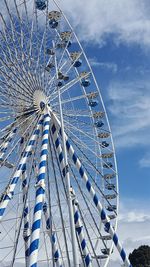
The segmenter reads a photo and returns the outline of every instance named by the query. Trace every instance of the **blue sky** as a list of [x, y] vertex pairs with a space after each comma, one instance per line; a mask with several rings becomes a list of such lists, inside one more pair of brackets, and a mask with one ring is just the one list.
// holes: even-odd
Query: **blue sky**
[[[150, 81], [150, 21], [149, 17], [150, 11], [150, 0], [67, 0], [59, 0], [60, 6], [66, 13], [79, 38], [88, 57], [98, 82], [108, 115], [115, 143], [119, 177], [120, 199], [120, 207], [118, 233], [127, 252], [128, 253], [142, 244], [150, 244], [150, 236], [149, 232], [150, 226], [150, 209], [149, 205], [150, 197], [150, 174], [150, 115], [150, 91], [149, 87]], [[110, 267], [119, 267], [121, 262], [117, 252], [115, 251]]]
[[[120, 211], [118, 232], [128, 253], [142, 244], [150, 244], [149, 232], [150, 222], [150, 210], [149, 206], [150, 196], [150, 177], [149, 173], [150, 169], [150, 140], [149, 136], [150, 130], [150, 91], [149, 87], [150, 81], [150, 24], [149, 13], [150, 9], [149, 0], [102, 0], [84, 1], [77, 0], [75, 1], [65, 0], [59, 2], [69, 17], [89, 59], [100, 87], [103, 99], [104, 100], [113, 133], [117, 157], [119, 177], [120, 197]], [[120, 266], [116, 252], [113, 257], [115, 267]], [[113, 262], [110, 266], [113, 267]]]

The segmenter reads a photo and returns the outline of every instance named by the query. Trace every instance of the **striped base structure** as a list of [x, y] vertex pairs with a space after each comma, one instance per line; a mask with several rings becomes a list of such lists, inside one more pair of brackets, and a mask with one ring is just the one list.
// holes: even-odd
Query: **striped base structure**
[[2, 161], [5, 154], [8, 148], [8, 147], [10, 144], [13, 138], [17, 131], [16, 127], [12, 132], [11, 131], [8, 137], [7, 137], [5, 141], [0, 148], [0, 160]]
[[48, 140], [50, 124], [50, 117], [47, 113], [44, 117], [43, 133], [42, 140], [42, 145], [40, 157], [39, 170], [36, 187], [36, 198], [35, 203], [33, 220], [31, 238], [30, 246], [29, 251], [29, 266], [32, 267], [36, 267], [37, 265], [38, 256], [39, 240], [40, 236], [41, 220], [42, 215], [43, 205], [45, 190], [45, 175], [47, 162], [48, 146]]
[[[74, 150], [72, 145], [69, 143], [67, 135], [65, 133], [66, 144], [67, 150], [70, 156], [78, 170], [79, 173], [81, 177], [85, 182], [86, 184], [86, 188], [90, 194], [92, 198], [94, 203], [100, 214], [101, 220], [111, 237], [119, 253], [124, 264], [124, 266], [128, 267], [132, 267], [122, 246], [119, 240], [117, 235], [112, 227], [110, 223], [110, 220], [102, 206], [94, 189], [88, 178], [88, 177], [83, 168], [81, 163]], [[56, 144], [60, 141], [55, 138], [57, 136], [56, 133], [59, 132], [61, 136], [61, 129], [60, 124], [57, 118], [53, 114], [53, 119], [54, 123], [51, 130], [53, 135], [56, 148], [59, 153], [58, 148], [59, 146]], [[62, 154], [60, 154], [59, 157], [60, 159], [62, 156]]]
[[51, 226], [52, 228], [52, 223], [48, 213], [47, 207], [47, 203], [45, 202], [43, 206], [43, 211], [45, 216], [46, 224], [46, 229], [48, 230], [48, 234], [50, 238], [52, 244], [53, 252], [53, 256], [54, 262], [55, 262], [57, 267], [63, 267], [61, 262], [60, 257], [59, 251], [57, 245], [56, 235], [54, 231], [52, 231]]
[[29, 216], [29, 212], [28, 199], [26, 194], [27, 194], [28, 187], [27, 186], [27, 181], [26, 166], [25, 167], [25, 171], [23, 173], [22, 178], [22, 182], [23, 198], [23, 203], [25, 203], [24, 210], [24, 215], [23, 213], [24, 221], [24, 226], [23, 235], [25, 246], [25, 255], [26, 267], [28, 267], [29, 255], [28, 256], [29, 245], [30, 233]]
[[[91, 259], [87, 249], [87, 247], [83, 232], [83, 228], [79, 215], [77, 208], [75, 204], [75, 201], [73, 201], [74, 219], [75, 227], [77, 234], [78, 234], [81, 247], [84, 257], [85, 265], [89, 267], [91, 267]], [[54, 142], [58, 156], [58, 157], [60, 164], [61, 170], [64, 177], [65, 177], [66, 170], [65, 165], [62, 148], [60, 143], [58, 137], [57, 131], [54, 131], [54, 124], [51, 129], [54, 138]]]
[[4, 214], [6, 208], [9, 202], [12, 198], [14, 193], [15, 188], [20, 177], [24, 171], [28, 157], [29, 157], [33, 147], [39, 135], [43, 121], [44, 120], [40, 119], [34, 132], [29, 141], [29, 142], [21, 159], [18, 167], [6, 190], [3, 194], [2, 199], [0, 203], [0, 222]]
[[90, 254], [89, 253], [87, 247], [86, 241], [84, 236], [83, 227], [80, 217], [79, 212], [77, 207], [78, 203], [74, 198], [73, 202], [74, 216], [74, 218], [76, 231], [79, 237], [79, 239], [82, 251], [83, 252], [85, 265], [88, 267], [92, 267]]

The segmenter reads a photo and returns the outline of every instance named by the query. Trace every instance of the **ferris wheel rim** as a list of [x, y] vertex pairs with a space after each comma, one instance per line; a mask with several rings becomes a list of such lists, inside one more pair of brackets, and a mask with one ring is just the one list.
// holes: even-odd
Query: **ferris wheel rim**
[[[75, 79], [70, 81], [71, 85], [70, 86], [68, 81], [68, 88], [67, 83], [60, 89], [62, 98], [61, 103], [63, 107], [63, 111], [65, 114], [65, 109], [67, 106], [66, 113], [71, 117], [69, 118], [64, 116], [64, 120], [66, 132], [69, 137], [70, 135], [70, 141], [73, 145], [73, 141], [79, 155], [84, 159], [84, 150], [96, 157], [96, 168], [98, 159], [101, 161], [101, 167], [105, 164], [106, 168], [113, 171], [113, 175], [115, 175], [115, 189], [112, 189], [115, 195], [116, 201], [116, 206], [114, 212], [116, 215], [116, 217], [112, 219], [115, 220], [115, 226], [114, 224], [115, 232], [117, 227], [118, 211], [118, 176], [115, 153], [114, 145], [113, 141], [110, 127], [106, 111], [99, 88], [94, 75], [92, 69], [83, 49], [76, 35], [67, 18], [61, 10], [55, 0], [53, 1], [57, 6], [63, 18], [67, 23], [69, 27], [71, 34], [71, 38], [75, 39], [81, 50], [78, 59], [82, 56], [89, 69], [88, 73], [85, 72], [81, 77], [77, 67], [75, 67]], [[52, 117], [55, 116], [60, 121], [60, 115], [58, 109], [59, 103], [57, 93], [57, 87], [53, 89], [54, 85], [53, 80], [55, 81], [59, 73], [56, 70], [56, 74], [52, 77], [46, 78], [46, 71], [45, 67], [42, 76], [37, 77], [38, 70], [41, 75], [41, 70], [38, 64], [41, 60], [40, 55], [44, 43], [46, 39], [45, 35], [47, 35], [48, 31], [48, 24], [49, 20], [47, 15], [48, 14], [48, 5], [47, 3], [46, 11], [42, 11], [42, 16], [46, 15], [45, 28], [43, 35], [40, 51], [38, 54], [37, 61], [35, 65], [35, 77], [31, 72], [27, 73], [24, 68], [23, 61], [19, 67], [13, 64], [14, 71], [9, 66], [5, 65], [4, 72], [6, 67], [6, 69], [13, 73], [13, 74], [17, 79], [16, 85], [14, 79], [10, 77], [10, 85], [15, 92], [20, 92], [21, 96], [20, 101], [18, 95], [19, 104], [17, 108], [12, 105], [9, 114], [8, 119], [15, 117], [15, 113], [20, 115], [21, 119], [25, 112], [22, 108], [25, 102], [26, 113], [28, 117], [23, 119], [29, 123], [29, 119], [35, 112], [35, 118], [33, 118], [33, 121], [38, 118], [39, 111], [43, 114], [46, 107], [51, 111], [52, 109]], [[85, 87], [81, 84], [82, 80], [88, 78], [89, 75], [92, 76], [93, 83], [96, 87], [96, 91], [99, 95], [99, 99], [104, 113], [108, 129], [103, 131], [111, 135], [110, 136], [111, 148], [103, 149], [108, 152], [102, 153], [104, 143], [101, 147], [98, 136], [99, 132], [96, 125], [97, 121], [93, 115], [94, 113], [92, 106], [89, 105], [91, 94], [86, 92]], [[87, 118], [89, 118], [91, 133], [91, 139], [95, 147], [96, 154], [91, 148], [86, 146], [86, 142], [85, 140], [81, 146], [81, 140], [88, 138], [90, 141], [90, 136], [88, 127], [85, 122], [86, 120], [81, 123], [78, 117], [82, 115], [82, 110], [77, 115], [77, 107], [76, 100], [78, 103], [79, 100], [84, 101], [85, 106], [88, 110], [87, 114]], [[81, 88], [82, 95], [78, 95], [74, 97], [70, 96], [69, 93], [70, 88], [73, 88], [77, 83]], [[105, 176], [108, 174], [104, 172], [104, 174], [100, 174], [103, 186], [102, 185], [104, 192], [108, 192], [105, 187], [105, 183], [109, 185], [108, 178], [109, 180], [114, 177]], [[111, 204], [111, 195], [107, 194], [101, 192], [101, 196], [105, 201], [110, 209], [113, 209], [113, 204]], [[58, 65], [59, 67], [59, 62], [61, 63], [64, 55], [69, 58], [67, 62], [71, 59], [69, 49], [67, 45], [70, 41], [70, 37], [65, 48], [59, 60]], [[38, 94], [41, 89], [43, 93], [42, 101], [37, 101], [38, 97], [36, 96], [33, 101], [33, 93]], [[113, 248], [113, 243], [112, 243], [107, 259], [104, 266], [106, 267], [110, 258], [111, 253]], [[109, 156], [113, 158], [114, 167], [110, 167], [108, 163]], [[88, 163], [86, 158], [85, 165], [85, 169], [90, 167], [90, 160]], [[40, 11], [35, 8], [35, 19], [38, 20], [38, 12]], [[32, 19], [31, 35], [34, 34], [34, 24]], [[46, 53], [44, 50], [44, 57], [43, 61], [42, 66], [46, 63]], [[30, 66], [31, 60], [30, 58], [25, 64], [25, 66]], [[21, 31], [19, 39], [23, 38], [24, 34], [21, 27]], [[73, 71], [73, 62], [69, 68], [68, 72]], [[21, 46], [21, 56], [25, 56], [25, 54]], [[25, 25], [24, 21], [20, 19], [20, 25]], [[12, 104], [16, 95], [9, 96], [12, 98]], [[15, 5], [18, 10], [17, 1], [18, 0], [14, 0]], [[47, 81], [47, 89], [49, 87], [48, 93], [46, 90], [45, 84]], [[11, 110], [14, 110], [14, 115], [11, 117]], [[80, 137], [75, 137], [77, 130]], [[21, 70], [24, 75], [24, 71], [26, 75], [21, 77]], [[65, 93], [68, 93], [68, 98], [69, 99], [65, 98]], [[98, 190], [98, 186], [95, 182], [95, 189]], [[28, 95], [28, 89], [30, 85], [32, 85], [30, 89]], [[29, 105], [27, 100], [23, 100], [29, 97]], [[0, 109], [4, 107], [0, 102]], [[33, 103], [33, 110], [29, 106]], [[73, 109], [69, 111], [69, 104]], [[78, 122], [75, 123], [73, 120], [74, 117]], [[17, 56], [17, 64], [19, 64], [19, 59]], [[4, 103], [7, 108], [6, 101], [4, 98]], [[7, 117], [3, 117], [2, 120], [5, 121]], [[27, 5], [26, 0], [22, 4]], [[20, 121], [20, 125], [25, 123], [22, 121]], [[15, 76], [18, 74], [19, 75], [19, 79]], [[91, 164], [94, 172], [94, 165]], [[0, 61], [4, 64], [4, 59]], [[17, 68], [19, 68], [19, 73], [17, 73]], [[88, 129], [87, 133], [83, 129]], [[65, 64], [63, 63], [62, 71]], [[5, 76], [9, 77], [6, 72]], [[20, 131], [19, 129], [19, 134], [23, 134]], [[99, 156], [97, 151], [101, 151], [100, 152]], [[5, 158], [4, 163], [6, 162], [7, 158]], [[6, 4], [8, 0], [4, 0]], [[57, 28], [53, 30], [57, 32]], [[32, 42], [32, 38], [31, 36], [30, 42]], [[72, 117], [70, 115], [73, 110]], [[37, 38], [40, 38], [40, 32], [39, 35]], [[36, 49], [37, 49], [39, 44], [37, 44]], [[2, 142], [1, 146], [5, 145]], [[99, 149], [96, 148], [99, 144]], [[44, 1], [48, 3], [50, 1]], [[50, 86], [49, 86], [48, 82], [50, 82]], [[83, 112], [83, 118], [85, 116]], [[57, 65], [55, 61], [55, 66]], [[18, 86], [20, 89], [18, 91]], [[15, 122], [16, 126], [18, 124]], [[17, 35], [19, 34], [17, 31]], [[29, 49], [31, 45], [30, 43]]]

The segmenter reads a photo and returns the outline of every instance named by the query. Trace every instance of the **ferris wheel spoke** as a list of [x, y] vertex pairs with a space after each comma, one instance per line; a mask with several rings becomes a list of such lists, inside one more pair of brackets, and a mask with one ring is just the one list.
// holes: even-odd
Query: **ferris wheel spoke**
[[[58, 64], [58, 69], [61, 68], [62, 61], [65, 54], [67, 50], [67, 48], [72, 36], [72, 32], [70, 32], [69, 35], [69, 37], [67, 37], [67, 42], [65, 38], [66, 44], [62, 52], [61, 58], [59, 59]], [[56, 28], [56, 30], [57, 34], [59, 38], [59, 40], [63, 40], [63, 38], [61, 38], [61, 36], [57, 30]], [[55, 48], [55, 52], [56, 54], [57, 42], [54, 48]]]
[[[26, 130], [22, 133], [22, 137], [17, 141], [16, 142], [12, 148], [8, 153], [4, 159], [4, 157], [6, 153], [8, 148], [12, 141], [14, 136], [16, 135], [17, 128], [14, 128], [15, 124], [12, 125], [14, 129], [9, 133], [7, 133], [4, 137], [8, 138], [5, 140], [4, 138], [4, 142], [2, 142], [0, 146], [0, 150], [1, 154], [0, 155], [1, 163], [1, 167], [4, 166], [11, 168], [14, 166], [11, 163], [7, 162], [7, 160], [11, 155], [14, 151], [17, 146], [18, 146], [21, 141], [25, 136], [28, 130], [32, 127], [34, 128], [33, 123], [35, 122], [35, 118], [33, 119], [29, 125]], [[23, 124], [27, 119], [23, 121], [18, 125], [17, 125], [19, 128], [19, 125]], [[37, 120], [38, 122], [38, 119]], [[32, 130], [31, 131], [32, 133]]]
[[[69, 153], [74, 163], [78, 170], [81, 177], [85, 182], [86, 183], [86, 187], [89, 192], [90, 193], [94, 203], [100, 213], [100, 215], [102, 222], [105, 226], [107, 229], [107, 230], [111, 236], [112, 240], [113, 240], [116, 247], [122, 259], [127, 266], [130, 266], [129, 260], [128, 259], [117, 236], [115, 232], [110, 223], [110, 219], [109, 218], [106, 214], [99, 200], [95, 191], [86, 174], [82, 167], [82, 165], [78, 157], [77, 157], [73, 148], [68, 141], [67, 135], [66, 137], [66, 146]], [[53, 130], [53, 136], [54, 134], [56, 130], [56, 127], [54, 132], [54, 128]], [[117, 240], [117, 243], [114, 241]]]
[[[101, 145], [98, 140], [97, 137], [96, 138], [93, 132], [92, 134], [90, 133], [86, 134], [88, 133], [84, 131], [85, 127], [85, 125], [82, 125], [83, 123], [82, 121], [82, 124], [81, 123], [81, 121], [78, 120], [76, 121], [80, 123], [77, 125], [73, 125], [73, 123], [69, 122], [66, 120], [65, 119], [66, 126], [71, 132], [71, 129], [73, 129], [78, 132], [79, 132], [83, 135], [84, 135], [88, 138], [94, 141], [96, 144]], [[111, 152], [113, 152], [112, 149], [108, 148], [110, 147], [106, 147], [104, 148]], [[103, 129], [101, 129], [105, 132], [110, 133], [107, 130]], [[87, 132], [88, 131], [88, 127], [86, 127]], [[87, 126], [88, 126], [87, 122], [86, 125]], [[94, 124], [92, 127], [94, 128]]]
[[[92, 141], [94, 142], [92, 143], [98, 143], [96, 144], [100, 145], [98, 141], [96, 140], [94, 135], [88, 133], [83, 131], [80, 125], [80, 128], [75, 126], [72, 124], [66, 121], [65, 122], [67, 130], [68, 131], [77, 139], [80, 141], [78, 142], [81, 142], [80, 138], [76, 135], [73, 133], [75, 131], [82, 134], [80, 135], [83, 136], [84, 136]], [[89, 146], [88, 148], [87, 146], [86, 148], [90, 150]], [[98, 156], [96, 153], [95, 155], [98, 157]], [[82, 145], [83, 146], [84, 146], [83, 142]], [[91, 152], [93, 151], [92, 149]]]
[[76, 119], [78, 119], [78, 117], [87, 117], [87, 118], [91, 117], [90, 111], [89, 113], [87, 110], [80, 110], [82, 109], [78, 110], [80, 109], [75, 110], [67, 109], [67, 113], [64, 109], [63, 112], [64, 117], [68, 117], [75, 120]]
[[[61, 88], [60, 93], [62, 94], [69, 89], [78, 83], [82, 78], [86, 78], [89, 74], [90, 73], [87, 73], [82, 76], [82, 77], [80, 76], [74, 79], [62, 87]], [[51, 99], [49, 100], [54, 101], [57, 97], [57, 91], [55, 92], [56, 91], [52, 92]], [[81, 96], [81, 98], [84, 97], [86, 96]], [[68, 100], [68, 102], [70, 101], [72, 100]], [[56, 106], [54, 105], [53, 105], [54, 107]], [[66, 102], [67, 104], [67, 99]], [[63, 104], [63, 101], [62, 102]]]
[[86, 241], [85, 239], [83, 226], [81, 221], [78, 209], [78, 202], [74, 194], [73, 198], [73, 202], [74, 218], [76, 231], [79, 238], [80, 245], [82, 249], [82, 252], [84, 256], [84, 259], [86, 266], [90, 266], [91, 267], [92, 265], [91, 261], [91, 257], [88, 251]]
[[[27, 72], [23, 70], [20, 65], [20, 62], [17, 62], [16, 57], [15, 59], [14, 55], [12, 59], [12, 54], [9, 48], [9, 57], [6, 52], [3, 48], [4, 47], [0, 46], [2, 51], [3, 51], [3, 53], [5, 57], [5, 62], [9, 62], [9, 66], [8, 64], [6, 65], [5, 63], [6, 67], [7, 67], [11, 66], [11, 70], [13, 68], [14, 73], [15, 71], [15, 76], [18, 75], [28, 86], [29, 92], [31, 92], [30, 87], [35, 88], [35, 86], [29, 77], [30, 76], [26, 73]], [[17, 64], [17, 65], [13, 63], [16, 62]], [[22, 84], [24, 85], [23, 81]], [[10, 67], [9, 70], [10, 72]], [[8, 48], [8, 45], [7, 46]]]
[[[88, 176], [91, 180], [93, 183], [93, 184], [98, 192], [100, 193], [101, 197], [103, 197], [106, 201], [107, 204], [111, 207], [112, 207], [112, 203], [107, 199], [102, 190], [92, 176], [88, 169], [86, 168], [84, 162], [83, 164], [83, 160], [80, 159], [81, 163], [85, 170]], [[114, 214], [117, 215], [117, 213], [118, 212], [114, 211]], [[93, 204], [93, 208], [96, 208], [94, 206]], [[115, 194], [117, 194], [115, 191], [114, 189]], [[100, 174], [101, 176], [103, 175], [101, 174]], [[100, 173], [99, 170], [98, 172]]]
[[9, 145], [11, 143], [14, 136], [16, 134], [17, 128], [15, 128], [14, 130], [13, 128], [13, 132], [12, 130], [4, 141], [0, 146], [0, 160], [3, 161], [3, 157], [6, 152]]
[[[96, 167], [98, 166], [95, 166], [91, 160], [86, 155], [82, 150], [81, 147], [81, 143], [78, 145], [75, 143], [73, 139], [69, 137], [70, 139], [81, 153], [83, 154], [84, 158], [84, 160], [81, 160], [82, 165], [83, 165], [86, 170], [86, 171], [92, 180], [95, 185], [98, 189], [103, 197], [105, 197], [104, 193], [103, 192], [97, 183], [93, 178], [91, 174], [90, 174], [85, 166], [86, 165], [82, 162], [85, 162], [85, 158], [89, 163], [89, 166], [95, 170], [100, 176], [104, 177], [103, 173]], [[115, 194], [117, 197], [117, 192], [115, 188], [112, 189], [112, 190]], [[109, 201], [109, 200], [106, 199], [107, 202], [110, 206], [111, 204]], [[116, 174], [115, 171], [116, 170], [111, 169], [111, 172], [112, 170], [114, 174]], [[108, 183], [110, 182], [106, 181], [107, 184], [110, 184]]]
[[[40, 42], [40, 38], [38, 38], [39, 34], [39, 30], [38, 19], [37, 12], [36, 7], [34, 11], [35, 13], [35, 17], [34, 14], [33, 13], [32, 24], [31, 33], [30, 37], [30, 41], [29, 52], [30, 56], [32, 56], [32, 51], [33, 53], [35, 49], [37, 52], [37, 61], [35, 66], [35, 70], [34, 71], [36, 75], [37, 72], [38, 71], [40, 75], [37, 75], [37, 81], [39, 85], [42, 85], [42, 77], [41, 64], [38, 64], [40, 59], [40, 54], [42, 51], [43, 39], [42, 37], [42, 42]], [[36, 40], [36, 47], [34, 48], [32, 44], [32, 41], [34, 37], [35, 39], [34, 34], [34, 17], [35, 19], [35, 21], [36, 25], [35, 25], [37, 33]], [[44, 38], [45, 33], [45, 29], [43, 35]]]
[[[33, 129], [35, 125], [33, 126], [34, 121], [35, 123], [35, 118], [33, 118], [31, 122], [29, 120], [29, 124], [27, 128], [23, 133], [21, 138], [19, 138], [19, 141], [18, 139], [12, 148], [8, 153], [5, 158], [3, 158], [1, 163], [1, 167], [7, 163], [7, 160], [11, 155], [14, 151], [15, 149], [19, 144], [22, 138], [24, 138], [28, 130], [30, 130], [30, 127], [33, 127]], [[5, 153], [7, 151], [6, 149]], [[38, 122], [38, 117], [37, 120]]]
[[[76, 182], [82, 197], [82, 198], [86, 205], [86, 207], [88, 211], [92, 221], [93, 221], [94, 227], [92, 227], [96, 229], [99, 236], [100, 237], [105, 248], [107, 249], [107, 245], [104, 241], [102, 237], [102, 234], [101, 234], [99, 226], [97, 224], [92, 212], [91, 213], [91, 208], [89, 204], [89, 198], [88, 200], [86, 196], [83, 192], [83, 189], [81, 187], [81, 185], [80, 185], [78, 180], [73, 170], [73, 168], [74, 167], [70, 166], [71, 171], [74, 178]], [[84, 224], [85, 228], [88, 238], [89, 241], [92, 248], [92, 251], [98, 265], [100, 267], [100, 263], [98, 261], [97, 256], [95, 252], [94, 247], [89, 236], [87, 228], [85, 223], [84, 222], [84, 215], [82, 215], [82, 212], [80, 207], [78, 206], [82, 220]]]
[[[0, 85], [0, 90], [3, 90], [0, 93], [0, 95], [4, 98], [0, 100], [1, 102], [6, 104], [6, 106], [12, 105], [13, 106], [12, 102], [14, 102], [15, 104], [16, 100], [15, 102], [16, 98], [16, 93], [18, 92], [20, 96], [18, 96], [18, 100], [22, 101], [20, 102], [25, 101], [26, 105], [29, 105], [30, 104], [31, 106], [32, 102], [31, 100], [28, 96], [27, 99], [25, 97], [23, 93], [23, 95], [19, 93], [21, 92], [15, 89], [15, 91], [13, 91], [14, 89], [14, 85], [10, 85], [10, 82], [8, 86], [4, 81], [0, 80], [0, 82], [6, 86], [7, 85], [9, 89], [9, 92], [5, 91], [6, 92], [2, 93], [4, 89], [4, 87], [3, 89]], [[10, 102], [11, 101], [8, 105], [8, 98]], [[11, 92], [10, 90], [11, 87]], [[19, 104], [18, 107], [20, 106]]]
[[21, 52], [18, 54], [21, 54], [21, 58], [23, 61], [24, 57], [23, 44], [23, 39], [22, 24], [20, 15], [17, 7], [16, 0], [14, 0], [14, 4], [16, 11], [18, 19], [18, 23], [20, 27], [20, 31], [22, 32], [18, 33], [20, 32], [16, 32], [15, 22], [14, 24], [13, 18], [8, 5], [7, 0], [4, 0], [7, 11], [10, 18], [11, 24], [12, 33], [15, 38], [16, 33], [18, 36], [18, 43], [19, 47], [17, 48], [19, 48], [18, 52]]
[[[48, 4], [46, 10], [46, 14], [45, 29], [45, 33], [43, 37], [45, 38], [41, 38], [44, 40], [43, 45], [43, 47], [46, 47], [48, 38]], [[44, 66], [43, 77], [43, 86], [45, 89], [46, 81], [46, 67], [45, 69], [46, 61], [46, 49], [44, 49], [43, 53], [44, 51], [44, 57], [43, 62]]]
[[[65, 242], [65, 246], [67, 255], [67, 258], [68, 266], [71, 267], [70, 257], [69, 255], [69, 251], [68, 247], [67, 240], [66, 232], [64, 222], [63, 213], [61, 205], [60, 197], [59, 193], [59, 189], [58, 184], [56, 172], [53, 158], [51, 143], [52, 142], [53, 147], [54, 151], [58, 166], [60, 174], [61, 178], [62, 176], [62, 182], [63, 180], [63, 176], [61, 168], [59, 162], [55, 148], [55, 146], [53, 142], [53, 139], [50, 131], [50, 140], [49, 144], [50, 148], [50, 153], [52, 161], [52, 165], [54, 174], [55, 183], [57, 195], [58, 201], [59, 210], [60, 214], [62, 227], [63, 231], [63, 237]], [[64, 187], [64, 183], [63, 181], [63, 185]], [[66, 193], [66, 190], [65, 191]]]
[[60, 258], [59, 251], [57, 245], [56, 235], [55, 231], [52, 230], [52, 235], [51, 232], [52, 223], [50, 222], [52, 219], [51, 217], [50, 219], [47, 208], [47, 203], [45, 202], [43, 206], [44, 216], [45, 214], [46, 227], [48, 231], [48, 234], [52, 243], [53, 251], [53, 258], [56, 263], [57, 266], [61, 267], [62, 265]]
[[8, 68], [8, 71], [9, 69], [17, 80], [18, 81], [22, 84], [21, 85], [16, 82], [16, 81], [11, 78], [11, 76], [10, 76], [5, 72], [1, 70], [3, 69], [0, 69], [0, 73], [5, 76], [9, 79], [15, 84], [22, 90], [26, 92], [28, 95], [32, 96], [32, 95], [29, 91], [27, 86], [25, 85], [21, 79], [22, 78], [19, 78], [13, 70], [8, 66], [6, 62], [4, 62], [4, 61], [0, 56], [0, 62], [1, 60], [2, 64]]
[[[8, 87], [6, 92], [7, 94], [7, 90], [9, 95], [12, 95], [17, 93], [26, 98], [27, 98], [27, 102], [30, 100], [31, 103], [31, 99], [32, 99], [30, 95], [23, 89], [25, 88], [23, 88], [19, 85], [17, 83], [18, 86], [21, 90], [16, 89], [15, 84], [16, 86], [16, 81], [12, 79], [9, 75], [4, 72], [0, 70], [0, 74], [1, 72], [4, 76], [5, 81], [4, 81], [0, 79], [0, 82], [6, 86]], [[13, 86], [7, 81], [6, 77], [12, 81], [13, 82]], [[10, 93], [9, 87], [10, 88], [12, 89], [12, 92]]]
[[[64, 162], [62, 154], [62, 150], [60, 145], [59, 140], [57, 135], [53, 133], [54, 135], [54, 142], [58, 153], [61, 169], [63, 176], [65, 177], [66, 168]], [[84, 235], [80, 232], [82, 232], [81, 225], [81, 224], [79, 225], [77, 224], [81, 222], [79, 221], [78, 223], [78, 216], [79, 216], [76, 212], [76, 210], [74, 206], [74, 204], [73, 205], [74, 209], [74, 211], [75, 225], [77, 230], [77, 234], [79, 234], [80, 243], [81, 242], [85, 242]], [[90, 256], [87, 249], [86, 248], [83, 252], [83, 254], [85, 257], [85, 262], [87, 266], [91, 266], [91, 261]], [[76, 202], [75, 201], [75, 197], [72, 192], [72, 189], [71, 192], [72, 196], [73, 194], [72, 198], [73, 196], [73, 203]], [[53, 126], [52, 128], [52, 133], [53, 131]], [[84, 254], [85, 252], [85, 256]], [[78, 225], [78, 228], [77, 226]]]
[[[65, 74], [63, 75], [67, 75], [72, 69], [73, 67], [75, 70], [75, 64], [74, 66], [75, 62], [77, 62], [78, 61], [82, 54], [82, 51], [77, 53], [77, 55], [76, 56], [72, 58], [71, 56], [71, 52], [70, 54], [68, 50], [68, 45], [73, 34], [72, 29], [70, 31], [70, 35], [68, 39], [67, 40], [66, 45], [62, 53], [61, 59], [59, 60], [58, 64], [58, 68], [60, 71], [67, 65], [69, 65], [67, 70], [65, 70]], [[63, 58], [65, 54], [66, 52], [67, 58], [67, 60], [62, 64], [64, 65], [61, 65]], [[59, 37], [60, 39], [60, 35], [56, 29], [57, 34]], [[57, 45], [56, 43], [56, 47], [57, 49]]]
[[10, 19], [11, 32], [14, 40], [17, 35], [17, 41], [18, 49], [17, 48], [17, 46], [15, 46], [17, 50], [17, 56], [18, 55], [20, 55], [22, 59], [23, 54], [22, 56], [21, 40], [21, 38], [17, 33], [16, 31], [14, 22], [9, 8], [7, 0], [4, 0], [5, 5], [8, 15]]
[[[9, 37], [11, 41], [11, 42], [13, 45], [15, 52], [13, 55], [12, 46], [10, 47], [9, 43], [8, 45], [8, 40], [7, 33], [9, 30], [7, 27], [5, 20], [2, 15], [1, 13], [0, 15], [5, 28], [4, 27], [4, 31], [3, 29], [4, 35], [0, 30], [1, 35], [3, 39], [6, 44], [6, 46], [10, 55], [10, 60], [13, 56], [14, 60], [12, 60], [12, 62], [15, 61], [17, 64], [18, 68], [19, 68], [21, 73], [23, 73], [26, 79], [32, 86], [33, 88], [34, 86], [35, 80], [31, 74], [30, 77], [31, 79], [28, 78], [29, 74], [26, 73], [26, 71], [25, 67], [23, 63], [25, 63], [26, 55], [27, 54], [23, 53], [23, 58], [21, 55], [20, 57], [20, 52], [18, 47], [17, 49], [14, 39], [15, 39], [14, 32], [13, 32], [11, 36], [9, 33]], [[13, 66], [15, 65], [11, 63]], [[30, 92], [30, 88], [29, 86], [29, 90]], [[14, 29], [15, 28], [11, 29], [14, 30]], [[7, 32], [6, 31], [7, 30]]]
[[[28, 266], [28, 254], [29, 246], [30, 230], [30, 224], [29, 211], [28, 194], [27, 196], [29, 184], [27, 180], [27, 174], [26, 169], [22, 175], [23, 176], [22, 181], [23, 200], [24, 205], [23, 210], [23, 216], [24, 226], [23, 235], [25, 247], [25, 252], [26, 266]], [[15, 260], [15, 256], [14, 254], [14, 258]], [[30, 176], [31, 178], [31, 173]]]
[[125, 266], [131, 266], [116, 234], [118, 215], [118, 175], [113, 141], [110, 127], [102, 97], [91, 67], [81, 44], [66, 16], [61, 9], [57, 0], [4, 0], [3, 7], [0, 13], [1, 26], [0, 34], [0, 160], [1, 179], [0, 184], [0, 220], [2, 225], [1, 238], [4, 242], [4, 254], [0, 262], [1, 266], [23, 264], [27, 266], [40, 265], [58, 267], [69, 267], [82, 265], [88, 267], [106, 267], [113, 252], [113, 242], [117, 248]]
[[36, 188], [36, 197], [34, 213], [33, 220], [32, 230], [31, 235], [31, 239], [29, 253], [29, 265], [37, 264], [37, 260], [39, 244], [40, 229], [41, 223], [42, 209], [43, 203], [43, 199], [45, 192], [45, 176], [47, 157], [48, 141], [49, 127], [50, 121], [50, 117], [47, 113], [44, 117], [44, 127], [43, 131], [42, 144], [40, 161], [39, 168], [39, 173]]
[[[9, 8], [7, 0], [4, 0], [5, 6], [7, 10], [9, 17], [13, 27], [13, 30], [15, 28], [14, 25], [13, 19]], [[15, 31], [12, 32], [15, 34]], [[19, 41], [21, 41], [20, 39]], [[14, 3], [15, 3], [15, 2], [14, 1]], [[21, 51], [22, 51], [22, 50], [21, 49]]]
[[17, 169], [12, 179], [11, 180], [9, 185], [6, 191], [2, 197], [1, 199], [0, 206], [0, 220], [2, 220], [3, 215], [10, 200], [11, 200], [14, 193], [15, 188], [18, 181], [20, 177], [20, 176], [24, 170], [25, 165], [28, 158], [31, 152], [32, 147], [33, 147], [38, 136], [40, 131], [40, 127], [41, 127], [42, 122], [41, 119], [38, 123], [37, 127], [30, 139], [30, 140], [24, 152]]

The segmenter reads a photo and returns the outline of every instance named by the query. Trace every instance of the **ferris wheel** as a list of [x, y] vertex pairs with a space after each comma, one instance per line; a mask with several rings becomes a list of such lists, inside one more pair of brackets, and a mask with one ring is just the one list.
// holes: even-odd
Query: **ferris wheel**
[[118, 250], [125, 266], [131, 266], [121, 245], [116, 234], [118, 213], [118, 180], [115, 153], [110, 126], [98, 85], [83, 49], [72, 27], [56, 1], [52, 0], [2, 0], [0, 17], [1, 21], [0, 25], [0, 267], [12, 266], [41, 267], [46, 266], [59, 267], [96, 266], [107, 267], [114, 249], [114, 243]]

